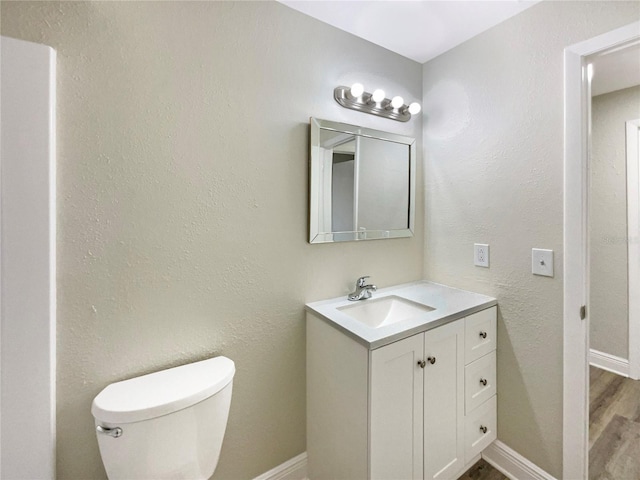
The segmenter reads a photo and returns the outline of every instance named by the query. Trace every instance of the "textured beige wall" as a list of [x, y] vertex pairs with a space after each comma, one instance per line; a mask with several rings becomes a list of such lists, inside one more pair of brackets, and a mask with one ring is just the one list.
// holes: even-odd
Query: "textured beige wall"
[[626, 121], [640, 119], [640, 86], [636, 86], [592, 98], [592, 153], [590, 165], [590, 220], [589, 224], [590, 258], [590, 347], [596, 350], [628, 359], [628, 298], [627, 233], [626, 125]]
[[[640, 19], [640, 2], [542, 2], [425, 64], [423, 85], [425, 118], [424, 147], [426, 190], [425, 275], [428, 279], [498, 297], [500, 308], [498, 336], [498, 435], [501, 440], [559, 479], [562, 471], [562, 333], [563, 111], [563, 49], [567, 46]], [[531, 247], [554, 249], [555, 278], [531, 275]], [[473, 266], [473, 242], [490, 244], [491, 267], [487, 269]]]
[[357, 275], [368, 274], [380, 286], [421, 279], [423, 271], [423, 198], [419, 190], [415, 238], [312, 246], [307, 243], [308, 122], [310, 115], [421, 138], [420, 119], [403, 124], [344, 109], [332, 99], [333, 87], [358, 80], [412, 100], [422, 97], [422, 66], [273, 2], [2, 2], [2, 34], [54, 46], [58, 53], [58, 473], [60, 479], [104, 478], [90, 413], [91, 399], [109, 382], [219, 354], [233, 358], [237, 367], [230, 418], [216, 479], [246, 479], [258, 475], [305, 450], [305, 352], [303, 303], [348, 293]]

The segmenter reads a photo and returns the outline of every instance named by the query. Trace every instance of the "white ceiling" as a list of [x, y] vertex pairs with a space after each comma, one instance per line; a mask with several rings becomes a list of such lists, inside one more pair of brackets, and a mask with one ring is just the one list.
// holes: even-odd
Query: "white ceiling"
[[541, 0], [478, 0], [472, 1], [438, 0], [277, 0], [287, 6], [418, 62], [423, 63], [435, 57], [532, 6]]

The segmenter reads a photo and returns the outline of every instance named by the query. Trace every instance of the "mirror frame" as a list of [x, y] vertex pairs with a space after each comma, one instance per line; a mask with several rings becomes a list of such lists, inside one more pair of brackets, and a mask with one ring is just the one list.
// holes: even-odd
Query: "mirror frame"
[[[311, 137], [309, 167], [309, 244], [338, 242], [410, 237], [414, 236], [416, 184], [416, 143], [415, 138], [343, 123], [336, 122], [310, 117], [310, 123]], [[319, 205], [320, 189], [322, 183], [319, 178], [319, 166], [321, 162], [319, 147], [321, 130], [327, 130], [402, 144], [409, 147], [409, 182], [408, 229], [374, 230], [339, 232], [322, 232], [318, 229], [320, 224], [319, 217], [320, 210]]]

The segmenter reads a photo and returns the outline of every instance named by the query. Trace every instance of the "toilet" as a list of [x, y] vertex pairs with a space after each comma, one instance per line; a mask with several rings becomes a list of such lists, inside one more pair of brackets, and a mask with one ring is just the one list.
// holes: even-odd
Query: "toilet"
[[235, 366], [233, 361], [223, 356], [213, 358], [153, 373], [108, 385], [94, 399], [91, 410], [94, 417], [100, 453], [109, 479], [204, 480], [212, 476], [217, 465], [221, 449], [230, 407]]

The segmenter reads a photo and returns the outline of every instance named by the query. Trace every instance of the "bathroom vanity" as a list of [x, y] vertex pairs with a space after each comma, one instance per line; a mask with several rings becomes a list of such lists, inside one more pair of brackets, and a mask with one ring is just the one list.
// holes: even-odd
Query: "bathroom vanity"
[[428, 282], [417, 282], [379, 290], [370, 300], [351, 302], [345, 297], [307, 304], [307, 445], [309, 476], [311, 480], [334, 479], [455, 479], [480, 458], [480, 452], [496, 438], [496, 299]]

